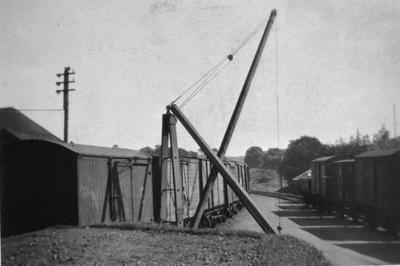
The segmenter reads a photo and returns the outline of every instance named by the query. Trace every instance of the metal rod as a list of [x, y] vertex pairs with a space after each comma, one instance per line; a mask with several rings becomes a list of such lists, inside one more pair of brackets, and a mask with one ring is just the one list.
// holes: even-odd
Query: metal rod
[[[272, 25], [276, 16], [276, 9], [272, 10], [267, 24], [252, 63], [238, 99], [227, 128], [219, 149], [218, 152], [218, 157], [223, 157], [229, 145], [240, 115], [242, 109], [250, 87], [257, 68], [259, 62]], [[200, 222], [202, 216], [205, 209], [207, 200], [213, 187], [215, 181], [217, 177], [218, 172], [217, 168], [213, 166], [210, 174], [207, 180], [206, 185], [202, 194], [198, 205], [196, 210], [192, 225], [193, 228], [197, 228]]]
[[244, 188], [238, 183], [227, 168], [225, 166], [223, 162], [211, 149], [211, 148], [199, 134], [195, 128], [175, 104], [168, 105], [168, 107], [179, 120], [203, 151], [212, 163], [223, 177], [245, 206], [249, 212], [254, 218], [263, 230], [268, 233], [274, 233], [273, 229], [264, 218], [251, 199]]

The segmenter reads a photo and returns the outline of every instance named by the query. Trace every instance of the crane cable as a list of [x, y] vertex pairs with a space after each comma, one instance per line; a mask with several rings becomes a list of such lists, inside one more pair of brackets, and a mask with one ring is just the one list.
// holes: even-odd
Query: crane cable
[[183, 107], [185, 105], [202, 90], [207, 86], [210, 81], [216, 77], [228, 64], [226, 61], [205, 80], [201, 83], [199, 87], [190, 94], [187, 98], [180, 106], [181, 107]]
[[[280, 130], [279, 97], [279, 70], [278, 49], [278, 23], [276, 23], [275, 28], [275, 63], [276, 85], [276, 103], [277, 125], [277, 137], [278, 159], [278, 172], [280, 184], [280, 192], [282, 192], [283, 184], [282, 176], [280, 172], [282, 162], [280, 148]], [[278, 226], [277, 228], [280, 235], [282, 230], [283, 229], [281, 225], [281, 200], [279, 196], [278, 198]]]
[[182, 107], [185, 105], [211, 82], [228, 64], [241, 49], [253, 38], [264, 24], [265, 19], [266, 18], [262, 19], [254, 30], [234, 49], [232, 53], [222, 59], [208, 71], [204, 74], [195, 82], [191, 86], [185, 90], [176, 98], [171, 102], [173, 103], [177, 102], [181, 98], [190, 91], [193, 90], [183, 101], [180, 107]]
[[177, 98], [172, 101], [172, 103], [174, 103], [180, 99], [181, 97], [187, 93], [192, 89], [199, 83], [206, 78], [211, 75], [211, 73], [215, 72], [215, 68], [216, 69], [222, 65], [226, 59], [227, 58], [224, 58], [221, 60], [209, 70], [209, 71], [202, 75], [200, 79], [199, 79], [195, 82], [187, 89], [180, 94]]

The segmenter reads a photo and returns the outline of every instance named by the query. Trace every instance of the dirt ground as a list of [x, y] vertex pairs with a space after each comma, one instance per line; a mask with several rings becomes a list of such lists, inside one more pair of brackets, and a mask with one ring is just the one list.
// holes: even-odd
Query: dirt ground
[[[50, 228], [44, 230], [2, 239], [2, 265], [56, 265], [60, 264], [75, 265], [164, 265], [264, 265], [324, 265], [328, 264], [320, 253], [308, 245], [293, 238], [274, 236], [258, 237], [232, 236], [213, 234], [201, 234], [197, 235], [184, 233], [155, 231], [125, 230], [106, 228]], [[295, 248], [296, 252], [292, 252], [292, 256], [286, 255]], [[283, 258], [282, 254], [286, 254]]]

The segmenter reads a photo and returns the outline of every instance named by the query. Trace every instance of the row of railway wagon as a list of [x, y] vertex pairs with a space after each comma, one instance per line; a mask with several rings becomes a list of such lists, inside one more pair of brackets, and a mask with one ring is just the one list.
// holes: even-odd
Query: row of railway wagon
[[385, 228], [388, 232], [398, 233], [400, 222], [400, 149], [389, 149], [387, 150], [377, 150], [364, 152], [352, 158], [347, 157], [331, 156], [321, 157], [316, 159], [311, 162], [311, 180], [305, 180], [301, 181], [301, 189], [304, 196], [305, 203], [310, 206], [319, 210], [333, 212], [339, 215], [344, 216], [351, 217], [353, 221], [359, 222], [363, 222], [373, 228], [380, 227]]
[[[38, 140], [26, 140], [10, 144], [1, 149], [0, 159], [1, 187], [1, 232], [3, 236], [32, 231], [58, 224], [85, 226], [96, 224], [148, 222], [175, 223], [175, 214], [174, 183], [171, 162], [168, 163], [168, 174], [162, 183], [159, 157], [145, 154], [141, 152], [117, 147], [112, 148]], [[184, 223], [189, 223], [193, 217], [211, 168], [210, 161], [203, 156], [180, 158], [183, 197], [184, 215]], [[218, 176], [208, 201], [208, 205], [200, 225], [204, 227], [211, 227], [236, 213], [243, 206], [238, 198], [224, 181], [222, 177]], [[225, 164], [243, 187], [249, 192], [249, 169], [244, 162], [225, 160]]]

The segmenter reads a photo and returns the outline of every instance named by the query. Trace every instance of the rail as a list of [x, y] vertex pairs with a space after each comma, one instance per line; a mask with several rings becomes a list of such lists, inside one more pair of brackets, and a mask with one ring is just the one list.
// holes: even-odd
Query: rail
[[284, 199], [291, 201], [298, 202], [303, 202], [303, 197], [300, 195], [291, 194], [275, 192], [257, 191], [250, 191], [250, 194], [254, 194], [257, 195], [274, 197]]

